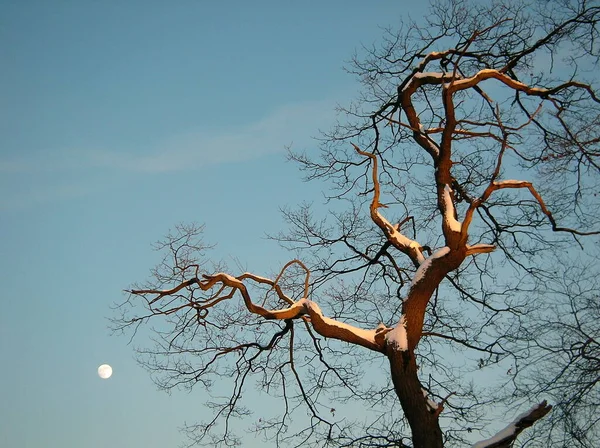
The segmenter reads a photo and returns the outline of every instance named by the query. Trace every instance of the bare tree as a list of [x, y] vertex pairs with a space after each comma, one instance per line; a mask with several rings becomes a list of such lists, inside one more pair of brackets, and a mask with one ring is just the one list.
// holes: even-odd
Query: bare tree
[[[281, 408], [253, 418], [253, 429], [278, 446], [352, 446], [432, 448], [463, 445], [493, 435], [474, 447], [511, 447], [519, 434], [551, 411], [541, 395], [552, 392], [551, 379], [540, 369], [555, 350], [574, 354], [582, 363], [559, 359], [554, 378], [567, 381], [569, 369], [592, 365], [598, 375], [596, 339], [581, 319], [588, 309], [575, 303], [564, 320], [560, 294], [539, 294], [557, 275], [556, 264], [578, 252], [594, 253], [600, 221], [597, 198], [600, 104], [596, 91], [600, 7], [585, 0], [468, 2], [453, 0], [434, 2], [424, 22], [406, 22], [397, 30], [388, 30], [380, 47], [366, 48], [366, 56], [355, 57], [349, 70], [360, 78], [365, 88], [357, 102], [342, 110], [342, 121], [324, 137], [320, 155], [292, 154], [310, 180], [328, 180], [330, 213], [322, 217], [308, 205], [283, 211], [291, 230], [273, 237], [298, 255], [271, 278], [247, 272], [235, 276], [205, 261], [206, 248], [197, 242], [202, 229], [183, 225], [159, 246], [168, 253], [148, 284], [133, 286], [117, 325], [120, 330], [154, 320], [157, 345], [140, 354], [163, 388], [201, 385], [218, 389], [208, 403], [214, 410], [213, 420], [189, 427], [192, 442], [224, 447], [241, 443], [232, 430], [234, 417], [249, 418], [248, 387], [252, 381]], [[577, 423], [569, 437], [585, 439], [596, 423], [583, 427], [575, 411], [583, 403], [581, 394], [559, 403], [562, 416]], [[523, 405], [529, 408], [501, 432], [490, 420]], [[572, 317], [581, 337], [571, 340], [549, 335], [572, 330]], [[559, 317], [553, 321], [538, 312], [551, 304]], [[223, 384], [229, 382], [230, 393], [223, 398]], [[566, 281], [578, 284], [577, 278], [564, 273]]]

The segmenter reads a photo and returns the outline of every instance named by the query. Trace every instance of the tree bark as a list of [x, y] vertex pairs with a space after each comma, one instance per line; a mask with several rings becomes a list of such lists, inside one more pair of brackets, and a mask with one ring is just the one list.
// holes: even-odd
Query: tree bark
[[393, 346], [393, 344], [387, 344], [387, 355], [390, 362], [392, 380], [398, 397], [411, 429], [414, 448], [443, 448], [443, 440], [442, 433], [439, 423], [439, 414], [429, 407], [420, 382], [417, 375], [417, 365], [414, 354], [410, 351], [402, 351]]

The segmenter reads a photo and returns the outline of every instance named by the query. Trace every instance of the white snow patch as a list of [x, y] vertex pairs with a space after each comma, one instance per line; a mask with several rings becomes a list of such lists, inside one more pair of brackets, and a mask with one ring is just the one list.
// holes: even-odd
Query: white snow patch
[[516, 431], [516, 426], [512, 423], [494, 436], [494, 437], [478, 442], [471, 447], [473, 448], [484, 448], [488, 447], [514, 435]]
[[393, 345], [402, 351], [408, 351], [408, 345], [406, 327], [406, 322], [405, 315], [402, 315], [399, 322], [393, 330], [386, 334], [386, 340]]
[[501, 180], [499, 181], [495, 181], [492, 183], [496, 186], [500, 187], [509, 186], [513, 186], [518, 184], [522, 184], [523, 181], [513, 180]]
[[412, 86], [413, 82], [413, 80], [420, 80], [425, 78], [442, 80], [447, 74], [439, 72], [418, 72], [414, 74], [412, 79], [406, 84], [402, 90], [405, 91], [410, 87]]
[[451, 193], [452, 191], [448, 185], [445, 185], [443, 194], [443, 198], [445, 205], [444, 221], [448, 224], [448, 226], [452, 231], [457, 232], [461, 232], [462, 224], [454, 218], [454, 214], [455, 208], [452, 200]]
[[529, 410], [521, 414], [510, 424], [491, 438], [475, 443], [471, 448], [486, 448], [513, 436], [517, 433], [517, 429], [516, 425], [523, 419], [532, 413], [539, 406], [534, 406]]
[[435, 251], [429, 258], [428, 258], [422, 263], [415, 274], [412, 281], [411, 286], [416, 284], [421, 281], [426, 272], [431, 265], [433, 260], [440, 258], [446, 255], [450, 252], [450, 249], [447, 245]]
[[270, 312], [275, 316], [280, 315], [281, 315], [291, 312], [289, 311], [300, 309], [303, 315], [304, 314], [305, 314], [307, 309], [306, 304], [310, 302], [308, 299], [304, 298], [299, 300], [290, 306], [290, 307], [278, 310], [274, 310]]
[[414, 78], [420, 79], [424, 78], [428, 78], [443, 79], [443, 78], [445, 74], [440, 72], [419, 72], [414, 75]]
[[397, 228], [390, 225], [389, 228], [393, 231], [389, 237], [395, 241], [397, 245], [406, 247], [410, 249], [416, 249], [415, 252], [419, 263], [422, 263], [425, 259], [420, 250], [421, 246], [415, 241], [410, 239], [405, 236], [400, 232], [399, 232]]
[[310, 300], [306, 299], [301, 299], [303, 300], [296, 302], [298, 303], [304, 300], [303, 305], [306, 309], [311, 311], [319, 315], [328, 326], [336, 327], [342, 329], [346, 330], [352, 333], [358, 337], [371, 343], [375, 345], [375, 338], [376, 330], [368, 330], [359, 328], [324, 316], [318, 304]]
[[390, 225], [390, 227], [392, 231], [391, 237], [400, 245], [409, 247], [413, 246], [417, 246], [418, 248], [418, 244], [412, 240], [411, 240], [398, 231]]
[[258, 275], [247, 272], [246, 272], [242, 275], [247, 276], [249, 276], [252, 280], [261, 281], [265, 281], [263, 282], [268, 283], [272, 281], [271, 279]]
[[427, 405], [428, 407], [431, 411], [435, 411], [438, 409], [438, 405], [436, 402], [429, 398], [428, 394], [426, 390], [422, 388], [422, 392], [427, 401]]

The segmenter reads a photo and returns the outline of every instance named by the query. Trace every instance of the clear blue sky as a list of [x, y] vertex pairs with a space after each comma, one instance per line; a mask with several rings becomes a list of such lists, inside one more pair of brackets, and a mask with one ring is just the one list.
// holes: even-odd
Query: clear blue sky
[[[238, 257], [242, 264], [262, 274], [276, 268], [286, 256], [263, 235], [282, 227], [277, 207], [320, 198], [320, 187], [303, 184], [295, 167], [285, 161], [285, 145], [315, 151], [314, 135], [331, 124], [335, 103], [348, 101], [357, 91], [356, 81], [341, 69], [358, 46], [375, 42], [382, 33], [378, 26], [395, 25], [402, 14], [420, 15], [418, 8], [402, 1], [231, 1], [227, 2], [183, 1], [1, 0], [0, 5], [0, 267], [0, 446], [15, 448], [175, 447], [184, 439], [176, 429], [185, 421], [192, 422], [202, 419], [202, 390], [169, 396], [156, 390], [147, 373], [136, 364], [126, 338], [111, 337], [107, 328], [111, 304], [122, 299], [121, 290], [134, 281], [143, 280], [158, 258], [149, 246], [178, 222], [204, 222], [208, 241], [219, 243], [217, 253], [224, 258]], [[113, 377], [103, 382], [95, 370], [103, 362], [114, 366]]]

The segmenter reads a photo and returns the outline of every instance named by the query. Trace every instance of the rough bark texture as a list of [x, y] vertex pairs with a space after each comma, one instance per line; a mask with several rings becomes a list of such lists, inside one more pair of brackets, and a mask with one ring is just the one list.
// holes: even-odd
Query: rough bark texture
[[412, 439], [414, 448], [443, 448], [443, 439], [437, 412], [429, 407], [423, 393], [423, 389], [417, 374], [418, 368], [414, 354], [409, 351], [402, 351], [390, 346], [387, 354], [390, 364], [392, 381], [404, 412], [412, 431]]
[[439, 412], [428, 405], [422, 386], [418, 377], [418, 367], [414, 351], [422, 335], [423, 322], [428, 302], [445, 275], [461, 263], [465, 256], [463, 251], [450, 251], [446, 256], [433, 260], [420, 279], [411, 288], [402, 308], [405, 321], [408, 349], [404, 351], [399, 349], [396, 344], [387, 342], [386, 351], [391, 369], [391, 375], [395, 390], [411, 429], [414, 448], [442, 448], [444, 444], [441, 430], [439, 424]]
[[432, 261], [421, 279], [412, 286], [407, 297], [402, 306], [402, 312], [405, 317], [409, 349], [414, 350], [422, 336], [422, 329], [427, 306], [433, 294], [441, 282], [447, 274], [458, 266], [465, 259], [465, 249], [459, 251], [454, 251], [449, 253], [443, 257]]

